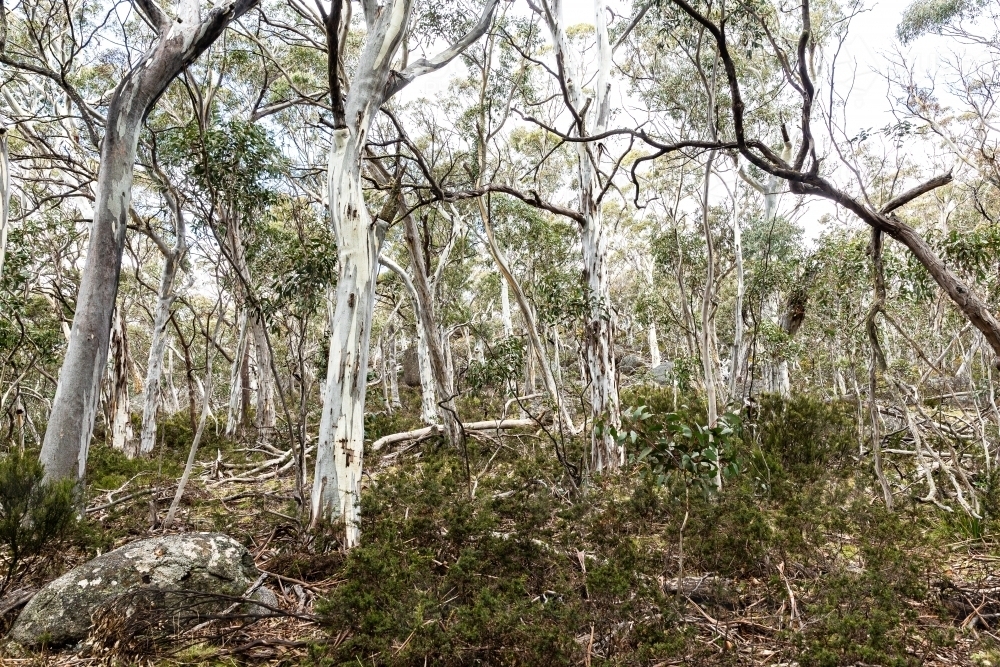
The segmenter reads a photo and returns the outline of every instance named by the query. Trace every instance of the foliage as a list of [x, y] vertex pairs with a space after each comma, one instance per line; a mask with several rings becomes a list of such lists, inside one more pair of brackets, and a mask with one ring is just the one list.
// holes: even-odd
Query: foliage
[[610, 428], [612, 434], [620, 444], [633, 451], [630, 460], [633, 464], [643, 464], [659, 485], [665, 483], [667, 476], [676, 470], [708, 496], [715, 488], [715, 479], [720, 467], [723, 478], [731, 477], [739, 472], [739, 464], [734, 458], [739, 422], [738, 415], [728, 414], [720, 417], [716, 425], [712, 426], [690, 421], [685, 414], [676, 412], [654, 413], [645, 404], [623, 410], [621, 429]]
[[231, 119], [206, 128], [200, 128], [197, 122], [192, 121], [181, 128], [165, 133], [161, 150], [167, 164], [188, 171], [198, 187], [209, 193], [212, 201], [230, 208], [234, 214], [246, 215], [261, 209], [274, 200], [275, 192], [270, 181], [280, 173], [282, 160], [267, 131], [259, 125], [235, 119]]
[[855, 409], [851, 404], [830, 401], [804, 394], [785, 399], [775, 395], [765, 395], [760, 398], [748, 427], [753, 442], [769, 459], [800, 479], [818, 479], [829, 472], [834, 466], [842, 465], [858, 444], [857, 423]]
[[[678, 557], [683, 552], [684, 574], [712, 574], [733, 582], [697, 601], [705, 613], [721, 620], [744, 616], [752, 604], [754, 618], [786, 618], [792, 628], [776, 634], [771, 644], [787, 659], [811, 666], [853, 664], [910, 665], [915, 647], [947, 647], [951, 634], [919, 605], [930, 605], [928, 549], [936, 549], [924, 505], [892, 513], [871, 504], [863, 478], [820, 475], [819, 461], [837, 462], [848, 439], [835, 428], [844, 424], [840, 405], [821, 410], [815, 398], [783, 405], [772, 397], [760, 421], [745, 423], [740, 430], [763, 442], [772, 466], [788, 481], [782, 494], [761, 493], [750, 474], [733, 475], [719, 494], [686, 494], [687, 482], [675, 474], [659, 485], [655, 476], [636, 470], [602, 476], [575, 496], [569, 495], [563, 471], [550, 453], [531, 455], [516, 436], [496, 454], [471, 442], [471, 466], [478, 471], [492, 455], [490, 474], [481, 476], [471, 497], [462, 455], [449, 449], [425, 447], [420, 455], [376, 474], [362, 500], [363, 541], [342, 560], [330, 559], [323, 574], [340, 582], [319, 607], [327, 632], [337, 641], [313, 649], [316, 664], [423, 665], [495, 665], [580, 664], [639, 665], [679, 659], [690, 665], [741, 664], [735, 654], [713, 648], [714, 630], [700, 639], [687, 602], [665, 588], [663, 582], [677, 576]], [[655, 406], [669, 402], [669, 391], [643, 389], [625, 396]], [[795, 589], [800, 618], [789, 621], [787, 579]], [[774, 414], [793, 414], [798, 429], [776, 429]], [[732, 448], [749, 457], [753, 444], [734, 438]], [[802, 456], [796, 450], [809, 436], [819, 441]], [[315, 566], [301, 559], [287, 563], [302, 573]], [[680, 422], [697, 423], [689, 408], [680, 408]]]
[[986, 3], [985, 0], [917, 0], [906, 8], [896, 32], [898, 39], [905, 44], [913, 41], [925, 34], [939, 32], [953, 22], [960, 19], [974, 17]]
[[73, 525], [76, 515], [74, 487], [73, 481], [48, 482], [43, 480], [44, 472], [35, 454], [12, 447], [0, 460], [0, 545], [4, 550], [5, 570], [0, 585], [0, 595], [12, 584], [27, 564], [55, 542], [65, 537]]
[[524, 366], [525, 360], [525, 344], [520, 338], [509, 336], [492, 345], [488, 345], [483, 361], [474, 360], [470, 363], [465, 377], [470, 389], [475, 392], [481, 392], [485, 389], [490, 388], [504, 394], [516, 385]]

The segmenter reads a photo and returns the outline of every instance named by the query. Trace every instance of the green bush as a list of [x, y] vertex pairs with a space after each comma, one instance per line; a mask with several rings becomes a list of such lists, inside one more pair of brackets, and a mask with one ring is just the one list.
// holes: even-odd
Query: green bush
[[786, 471], [802, 479], [816, 479], [826, 474], [829, 468], [843, 463], [858, 445], [857, 424], [854, 406], [844, 402], [830, 401], [807, 395], [797, 395], [787, 399], [774, 395], [763, 395], [749, 423], [757, 443], [764, 454], [779, 461]]
[[73, 480], [57, 482], [43, 482], [44, 470], [35, 455], [14, 448], [0, 459], [0, 545], [3, 549], [4, 569], [3, 578], [0, 582], [0, 595], [22, 574], [25, 569], [46, 547], [65, 536], [74, 522], [76, 514]]

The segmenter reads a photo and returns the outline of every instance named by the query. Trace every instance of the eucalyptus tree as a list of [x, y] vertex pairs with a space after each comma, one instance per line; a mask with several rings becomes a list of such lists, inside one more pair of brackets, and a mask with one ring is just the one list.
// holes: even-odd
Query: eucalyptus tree
[[158, 288], [145, 378], [141, 433], [138, 444], [133, 453], [139, 456], [149, 455], [154, 449], [157, 432], [157, 417], [161, 403], [161, 381], [163, 377], [163, 363], [168, 341], [167, 328], [173, 306], [179, 294], [175, 286], [177, 275], [185, 261], [188, 250], [187, 227], [181, 191], [171, 182], [169, 176], [158, 166], [154, 141], [151, 154], [151, 167], [161, 187], [170, 221], [169, 227], [173, 237], [172, 245], [148, 221], [141, 227], [162, 254], [164, 263]]
[[[100, 164], [96, 178], [94, 213], [86, 265], [82, 277], [71, 334], [40, 457], [49, 478], [82, 477], [98, 405], [100, 384], [108, 352], [111, 324], [119, 280], [130, 205], [134, 165], [142, 122], [169, 84], [220, 36], [230, 22], [246, 13], [257, 0], [235, 0], [204, 13], [199, 0], [182, 0], [171, 14], [153, 0], [136, 0], [135, 5], [153, 33], [149, 46], [122, 75], [102, 114], [49, 66], [47, 53], [14, 53], [5, 45], [2, 64], [58, 81], [76, 106], [94, 145], [100, 145]], [[97, 29], [88, 27], [83, 40], [64, 50], [78, 56], [84, 52]]]
[[[855, 196], [836, 184], [831, 176], [821, 174], [819, 137], [813, 132], [813, 118], [818, 97], [812, 64], [820, 45], [809, 2], [803, 3], [798, 13], [797, 26], [781, 25], [781, 13], [771, 6], [741, 9], [740, 21], [723, 22], [725, 7], [701, 10], [682, 0], [669, 0], [680, 14], [708, 31], [715, 42], [724, 67], [730, 105], [728, 111], [732, 124], [732, 140], [723, 143], [734, 146], [743, 158], [764, 172], [785, 180], [793, 193], [826, 198], [848, 210], [872, 228], [874, 235], [886, 234], [907, 248], [975, 327], [981, 331], [996, 355], [1000, 355], [1000, 324], [985, 301], [957, 276], [916, 229], [899, 218], [893, 212], [924, 194], [952, 181], [950, 172], [933, 177], [876, 205], [864, 197]], [[798, 145], [791, 160], [784, 159], [762, 139], [750, 134], [755, 128], [748, 116], [739, 73], [734, 59], [730, 35], [741, 22], [750, 30], [763, 32], [770, 56], [780, 64], [788, 89], [800, 100], [800, 115]], [[840, 149], [836, 137], [831, 137], [835, 150]]]
[[343, 81], [343, 50], [346, 40], [351, 5], [335, 0], [329, 10], [320, 10], [327, 40], [328, 73], [333, 127], [329, 159], [327, 192], [331, 227], [337, 239], [338, 273], [332, 320], [326, 394], [318, 439], [312, 496], [312, 523], [342, 517], [346, 528], [346, 546], [355, 546], [359, 539], [358, 511], [363, 457], [364, 409], [371, 324], [379, 254], [384, 236], [384, 226], [372, 219], [363, 196], [362, 161], [375, 115], [384, 103], [418, 77], [446, 66], [489, 28], [498, 0], [489, 0], [476, 23], [454, 43], [434, 57], [419, 59], [395, 71], [397, 57], [409, 61], [404, 42], [412, 28], [413, 0], [395, 0], [381, 7], [370, 0], [361, 3], [366, 32], [350, 81]]
[[596, 428], [592, 431], [590, 465], [594, 471], [619, 468], [625, 461], [624, 449], [612, 433], [620, 425], [620, 409], [615, 367], [613, 315], [610, 311], [610, 298], [606, 262], [608, 240], [602, 216], [602, 204], [611, 183], [602, 183], [600, 172], [605, 146], [588, 138], [605, 132], [611, 117], [611, 75], [613, 46], [608, 33], [607, 10], [604, 0], [595, 0], [593, 11], [596, 67], [592, 91], [586, 93], [584, 88], [587, 77], [582, 61], [582, 53], [574, 49], [567, 32], [569, 18], [562, 0], [542, 0], [535, 11], [540, 14], [549, 31], [557, 67], [556, 75], [566, 108], [572, 119], [572, 133], [576, 140], [579, 209], [576, 218], [580, 224], [584, 280], [590, 310], [584, 336], [591, 409]]

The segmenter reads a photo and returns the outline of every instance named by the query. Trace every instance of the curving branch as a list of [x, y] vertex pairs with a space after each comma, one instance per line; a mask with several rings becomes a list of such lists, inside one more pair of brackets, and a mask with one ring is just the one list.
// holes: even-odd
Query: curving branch
[[388, 85], [387, 99], [401, 90], [418, 77], [439, 70], [461, 54], [489, 29], [500, 0], [488, 0], [486, 5], [476, 25], [466, 33], [463, 37], [433, 58], [417, 60], [401, 72], [397, 72]]

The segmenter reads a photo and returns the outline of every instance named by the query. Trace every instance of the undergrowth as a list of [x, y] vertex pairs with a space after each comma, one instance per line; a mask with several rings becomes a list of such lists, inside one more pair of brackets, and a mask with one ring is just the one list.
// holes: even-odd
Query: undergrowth
[[[768, 642], [805, 667], [857, 664], [918, 665], [923, 654], [952, 641], [944, 620], [915, 610], [933, 607], [933, 513], [915, 504], [891, 514], [872, 502], [872, 480], [852, 461], [857, 441], [851, 407], [803, 397], [786, 402], [768, 398], [735, 440], [741, 473], [728, 479], [723, 492], [706, 495], [692, 491], [689, 475], [654, 476], [642, 465], [592, 479], [576, 491], [551, 452], [530, 435], [498, 447], [491, 441], [470, 441], [469, 466], [460, 454], [437, 445], [374, 475], [362, 498], [362, 544], [350, 552], [335, 573], [341, 583], [318, 608], [332, 642], [313, 651], [313, 660], [322, 665], [647, 665], [669, 660], [691, 665], [745, 664], [724, 633], [705, 631], [705, 616], [721, 621], [762, 614], [780, 621]], [[713, 575], [716, 589], [695, 603], [677, 594], [677, 576]], [[675, 411], [669, 392], [646, 391], [626, 398], [642, 401], [656, 416]], [[700, 412], [686, 403], [677, 411], [694, 421]], [[472, 486], [467, 471], [483, 471]]]

